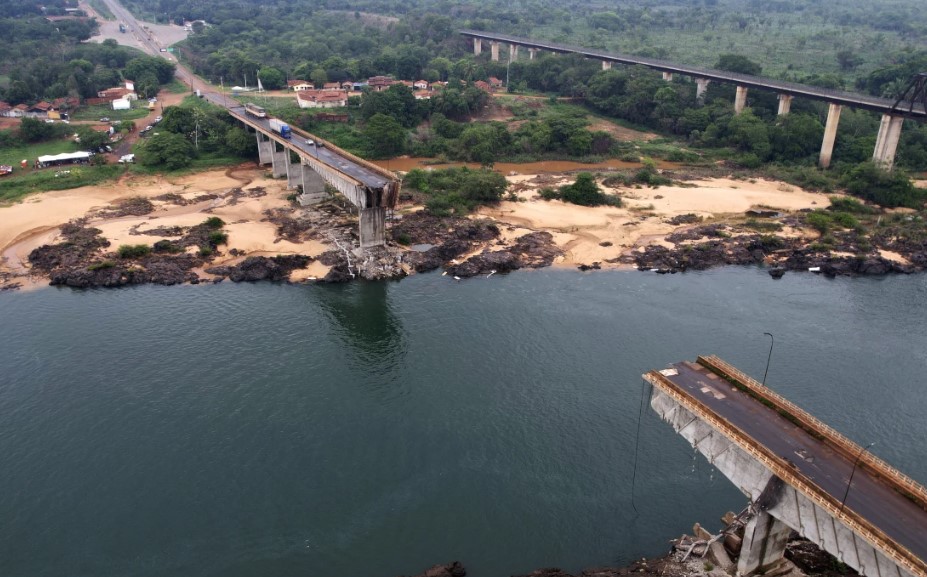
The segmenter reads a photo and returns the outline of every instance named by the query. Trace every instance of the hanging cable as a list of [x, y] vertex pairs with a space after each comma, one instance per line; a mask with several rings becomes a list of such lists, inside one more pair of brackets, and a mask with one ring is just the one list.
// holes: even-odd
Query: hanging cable
[[637, 426], [635, 448], [632, 476], [631, 499], [631, 503], [635, 513], [639, 513], [634, 500], [634, 496], [636, 480], [636, 476], [640, 435], [640, 430], [642, 418], [644, 402], [644, 395], [646, 388], [646, 381], [642, 380], [641, 396]]

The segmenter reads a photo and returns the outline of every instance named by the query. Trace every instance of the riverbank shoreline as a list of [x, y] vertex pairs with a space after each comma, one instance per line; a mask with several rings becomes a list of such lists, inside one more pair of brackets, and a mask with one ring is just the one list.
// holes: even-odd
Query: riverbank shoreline
[[[584, 207], [541, 198], [540, 191], [572, 182], [572, 173], [508, 175], [509, 192], [505, 201], [482, 208], [468, 217], [433, 218], [408, 199], [388, 220], [388, 246], [363, 253], [357, 249], [356, 214], [338, 197], [314, 207], [300, 207], [283, 183], [255, 165], [245, 165], [173, 179], [159, 176], [129, 177], [112, 184], [36, 195], [19, 204], [0, 208], [5, 224], [0, 236], [0, 290], [27, 289], [50, 284], [84, 288], [98, 286], [111, 287], [145, 283], [167, 284], [233, 281], [346, 282], [356, 279], [383, 280], [443, 268], [447, 276], [458, 279], [550, 266], [587, 270], [620, 269], [673, 273], [730, 265], [762, 265], [777, 279], [787, 271], [811, 271], [829, 275], [877, 275], [919, 272], [927, 269], [927, 243], [906, 229], [923, 227], [923, 216], [913, 211], [868, 211], [865, 216], [835, 212], [830, 199], [843, 197], [806, 191], [778, 181], [680, 176], [669, 185], [645, 188], [639, 185], [608, 186], [608, 178], [598, 177], [605, 192], [622, 197], [622, 207]], [[209, 218], [219, 218], [223, 225], [214, 243], [195, 228]], [[138, 258], [122, 258], [121, 245], [145, 245], [154, 249]], [[864, 217], [876, 224], [864, 233]]]

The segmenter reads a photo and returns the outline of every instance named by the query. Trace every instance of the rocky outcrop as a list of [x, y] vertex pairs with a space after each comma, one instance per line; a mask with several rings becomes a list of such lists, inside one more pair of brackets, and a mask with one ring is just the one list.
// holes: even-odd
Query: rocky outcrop
[[284, 281], [289, 279], [289, 275], [293, 270], [305, 268], [314, 260], [310, 257], [303, 255], [281, 255], [272, 257], [256, 256], [248, 257], [239, 264], [232, 266], [222, 266], [207, 268], [206, 273], [225, 277], [234, 282], [252, 282], [264, 280], [277, 281]]

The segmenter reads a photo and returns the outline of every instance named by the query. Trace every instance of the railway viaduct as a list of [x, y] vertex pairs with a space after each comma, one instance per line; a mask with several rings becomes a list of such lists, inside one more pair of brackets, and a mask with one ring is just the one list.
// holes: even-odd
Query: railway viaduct
[[779, 96], [778, 115], [788, 115], [793, 97], [808, 98], [828, 102], [829, 108], [819, 158], [820, 167], [826, 168], [830, 165], [842, 107], [859, 108], [881, 113], [882, 117], [872, 160], [888, 169], [892, 167], [905, 118], [927, 120], [927, 112], [923, 103], [899, 102], [881, 98], [719, 70], [683, 65], [658, 59], [612, 53], [502, 34], [472, 30], [460, 30], [459, 34], [472, 39], [474, 55], [481, 55], [484, 42], [489, 44], [491, 61], [499, 61], [500, 45], [507, 44], [509, 61], [518, 60], [520, 47], [526, 49], [529, 59], [533, 60], [541, 50], [562, 54], [578, 54], [587, 58], [601, 61], [603, 70], [611, 69], [613, 64], [640, 65], [662, 72], [664, 80], [672, 81], [675, 75], [683, 75], [695, 79], [697, 97], [703, 97], [711, 81], [735, 84], [736, 92], [734, 105], [735, 113], [739, 114], [746, 106], [748, 90], [752, 88], [777, 92]]

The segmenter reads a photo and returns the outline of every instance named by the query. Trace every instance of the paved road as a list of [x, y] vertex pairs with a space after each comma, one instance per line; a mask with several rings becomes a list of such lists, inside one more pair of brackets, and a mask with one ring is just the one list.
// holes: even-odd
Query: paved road
[[[767, 407], [699, 365], [684, 362], [673, 365], [679, 375], [666, 377], [684, 392], [707, 406], [716, 414], [738, 428], [741, 432], [793, 464], [798, 471], [839, 502], [844, 496], [855, 459], [848, 459]], [[927, 560], [927, 513], [883, 482], [872, 476], [867, 470], [857, 467], [845, 505], [923, 560]]]
[[[159, 51], [162, 47], [155, 37], [150, 37], [131, 13], [115, 0], [103, 0], [116, 17], [126, 24], [128, 32], [137, 37], [146, 51], [150, 54], [164, 58], [176, 64], [176, 76], [193, 90], [199, 90], [205, 99], [218, 106], [225, 108], [241, 117], [245, 116], [244, 109], [238, 102], [214, 91], [212, 87], [183, 65], [178, 62], [168, 53]], [[343, 156], [328, 148], [318, 148], [306, 144], [305, 138], [299, 139], [295, 133], [290, 145], [314, 157], [335, 169], [357, 180], [370, 189], [382, 190], [390, 181], [386, 176]], [[262, 127], [270, 133], [269, 121], [249, 116], [247, 120]]]
[[[885, 113], [890, 112], [894, 103], [892, 100], [838, 90], [828, 89], [726, 71], [683, 65], [658, 59], [618, 54], [551, 42], [535, 40], [502, 34], [472, 30], [460, 30], [459, 33], [467, 37], [500, 42], [561, 53], [576, 53], [589, 58], [634, 65], [643, 65], [657, 70], [730, 83], [825, 101]], [[927, 118], [927, 112], [922, 104], [915, 105], [913, 111], [905, 115], [922, 119]]]
[[[295, 132], [289, 142], [289, 146], [318, 160], [361, 182], [366, 186], [373, 189], [381, 189], [388, 184], [387, 178], [368, 168], [347, 159], [330, 148], [307, 143], [307, 139]], [[224, 106], [233, 114], [254, 125], [259, 126], [267, 132], [273, 132], [270, 127], [268, 119], [262, 119], [247, 114], [243, 106], [239, 106], [237, 102], [228, 106], [222, 102], [214, 102], [220, 106]], [[216, 96], [220, 101], [224, 100], [221, 95], [211, 93], [206, 96], [213, 103]]]

